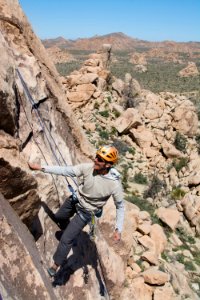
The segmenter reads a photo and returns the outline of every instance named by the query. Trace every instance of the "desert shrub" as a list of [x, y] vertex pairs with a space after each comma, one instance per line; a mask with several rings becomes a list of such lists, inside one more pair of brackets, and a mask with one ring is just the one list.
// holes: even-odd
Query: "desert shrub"
[[70, 61], [72, 62], [61, 63], [57, 63], [56, 66], [57, 70], [62, 76], [66, 76], [71, 74], [74, 70], [79, 70], [81, 68], [82, 62], [78, 61]]
[[177, 131], [175, 138], [174, 143], [173, 143], [176, 148], [177, 149], [183, 152], [184, 153], [186, 152], [187, 140], [185, 136], [178, 132]]
[[106, 118], [109, 117], [109, 111], [107, 110], [103, 111], [99, 111], [99, 114], [104, 117]]
[[133, 149], [135, 148], [127, 146], [127, 144], [122, 141], [116, 139], [116, 140], [113, 141], [113, 146], [116, 147], [119, 152], [119, 154], [123, 155], [126, 154], [127, 151], [131, 153], [133, 153], [133, 151], [135, 155], [135, 153]]
[[[165, 224], [163, 224], [156, 214], [155, 211], [155, 207], [149, 202], [147, 200], [132, 193], [131, 195], [130, 193], [124, 197], [129, 202], [134, 204], [139, 207], [139, 209], [143, 211], [143, 210], [148, 212], [150, 214], [152, 222], [158, 224], [164, 228], [165, 231]], [[165, 232], [168, 237], [166, 230]], [[170, 233], [171, 235], [171, 232]]]
[[171, 250], [173, 250], [173, 252], [181, 251], [180, 250], [182, 251], [185, 250], [190, 250], [190, 248], [187, 244], [183, 244], [179, 246], [177, 246]]
[[179, 237], [184, 244], [195, 244], [195, 239], [184, 230], [184, 228], [180, 227], [176, 229], [176, 232]]
[[154, 175], [150, 184], [150, 185], [146, 192], [145, 190], [144, 197], [144, 198], [148, 198], [149, 197], [153, 198], [166, 186], [165, 182], [164, 182], [161, 180], [155, 175]]
[[121, 115], [120, 112], [119, 112], [115, 110], [113, 110], [113, 115], [114, 113], [115, 118], [117, 118]]
[[170, 261], [169, 255], [168, 254], [168, 250], [167, 252], [166, 250], [162, 252], [161, 255], [162, 259], [163, 259], [168, 262]]
[[136, 261], [137, 265], [141, 268], [141, 271], [144, 271], [145, 269], [144, 265], [143, 264], [143, 260], [141, 258]]
[[186, 167], [188, 163], [188, 158], [183, 157], [183, 158], [178, 159], [174, 159], [172, 163], [172, 165], [176, 170], [178, 172], [184, 167]]
[[116, 136], [118, 133], [116, 128], [115, 127], [111, 127], [110, 134], [112, 136]]
[[129, 147], [128, 152], [132, 154], [133, 155], [135, 155], [135, 148], [133, 147]]
[[178, 253], [176, 256], [176, 260], [181, 263], [184, 264], [184, 255], [182, 253]]
[[128, 170], [129, 166], [125, 164], [123, 165], [122, 166], [121, 175], [122, 181], [122, 185], [125, 192], [126, 192], [129, 187], [128, 182]]
[[100, 137], [104, 140], [109, 140], [109, 133], [105, 130], [100, 130], [99, 133]]
[[198, 265], [200, 266], [200, 252], [198, 251], [194, 252], [192, 252], [192, 254], [194, 258], [194, 262]]
[[196, 269], [196, 268], [193, 263], [192, 261], [185, 260], [185, 258], [183, 254], [182, 253], [178, 253], [176, 256], [176, 260], [183, 264], [184, 264], [186, 270], [191, 271], [195, 271]]
[[129, 202], [130, 202], [134, 204], [140, 208], [140, 210], [144, 210], [148, 212], [151, 216], [154, 215], [155, 210], [154, 206], [145, 199], [142, 198], [132, 194], [130, 196], [130, 194], [126, 196], [125, 195], [125, 199]]
[[112, 101], [112, 100], [111, 96], [107, 96], [107, 100], [110, 104]]
[[77, 57], [81, 58], [85, 60], [87, 57], [88, 59], [89, 54], [93, 53], [93, 51], [91, 50], [73, 49], [69, 49], [66, 51], [73, 55]]
[[94, 105], [94, 109], [99, 109], [100, 105], [98, 102], [95, 102]]
[[184, 262], [185, 268], [186, 270], [191, 271], [195, 271], [196, 269], [196, 268], [192, 262], [193, 261], [186, 261]]
[[130, 284], [128, 280], [129, 279], [125, 279], [123, 283], [123, 287], [126, 288], [128, 288]]
[[134, 176], [134, 181], [139, 184], [147, 184], [147, 177], [140, 172], [138, 174], [137, 172]]
[[184, 197], [185, 193], [186, 192], [179, 187], [174, 187], [172, 190], [171, 195], [172, 199], [177, 200], [182, 199]]

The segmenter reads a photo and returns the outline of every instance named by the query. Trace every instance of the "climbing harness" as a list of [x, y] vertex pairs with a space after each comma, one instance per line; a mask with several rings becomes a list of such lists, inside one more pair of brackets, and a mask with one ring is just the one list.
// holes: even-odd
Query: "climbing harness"
[[101, 217], [102, 215], [103, 210], [102, 208], [100, 209], [95, 213], [93, 211], [91, 214], [91, 220], [89, 224], [89, 228], [90, 228], [89, 232], [89, 236], [91, 241], [94, 241], [96, 237], [96, 225], [97, 227], [96, 223], [97, 219]]

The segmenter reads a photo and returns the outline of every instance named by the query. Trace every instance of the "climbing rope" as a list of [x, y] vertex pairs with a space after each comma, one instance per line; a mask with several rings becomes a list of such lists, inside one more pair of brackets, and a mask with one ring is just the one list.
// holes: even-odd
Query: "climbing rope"
[[[32, 125], [29, 120], [27, 113], [20, 95], [17, 85], [15, 85], [15, 91], [20, 104], [23, 110], [28, 124], [31, 130], [32, 133], [34, 130]], [[46, 159], [45, 155], [44, 155], [39, 143], [38, 142], [34, 136], [33, 134], [32, 137], [36, 145], [41, 153], [42, 156], [47, 165], [48, 165], [48, 163]], [[54, 178], [52, 174], [51, 175], [56, 191], [57, 195], [59, 195], [56, 183]]]
[[[56, 153], [53, 148], [52, 143], [53, 142], [55, 148], [58, 152], [65, 166], [67, 166], [67, 164], [60, 151], [50, 131], [46, 125], [39, 111], [38, 106], [33, 99], [29, 90], [19, 70], [17, 69], [16, 68], [16, 72], [21, 82], [26, 97], [30, 103], [32, 108], [34, 111], [36, 115], [38, 121], [40, 125], [45, 136], [54, 158], [60, 167], [61, 164], [59, 158], [58, 158]], [[65, 176], [64, 178], [67, 183], [68, 188], [71, 193], [73, 197], [76, 197], [76, 193], [74, 189]], [[74, 178], [69, 176], [76, 186], [77, 186], [77, 183]], [[29, 120], [28, 119], [28, 123], [33, 131], [32, 125], [31, 127], [30, 125], [31, 125]], [[43, 156], [44, 158], [41, 148], [39, 148]], [[38, 143], [36, 141], [36, 145], [39, 147]], [[49, 138], [48, 136], [49, 133]], [[47, 133], [48, 131], [48, 135]]]
[[[105, 276], [103, 270], [103, 265], [100, 257], [102, 257], [99, 254], [96, 243], [95, 244], [95, 240], [94, 238], [93, 243], [95, 247], [96, 252], [99, 263], [101, 273], [102, 279], [103, 277], [104, 287], [104, 298], [105, 296], [106, 300], [110, 300], [110, 298], [106, 285], [106, 281]], [[97, 231], [97, 225], [95, 228], [95, 231]]]

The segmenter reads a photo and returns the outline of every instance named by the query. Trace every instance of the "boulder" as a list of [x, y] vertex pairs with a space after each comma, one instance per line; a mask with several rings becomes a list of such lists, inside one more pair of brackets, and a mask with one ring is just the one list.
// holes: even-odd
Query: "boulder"
[[190, 137], [196, 135], [198, 127], [198, 118], [195, 107], [191, 101], [187, 100], [188, 101], [185, 101], [180, 105], [176, 107], [173, 114], [173, 118], [172, 125], [177, 131]]
[[142, 275], [144, 279], [145, 283], [151, 284], [162, 285], [169, 281], [170, 277], [169, 278], [169, 274], [163, 272], [158, 270], [155, 268], [150, 268], [142, 273]]
[[140, 124], [141, 126], [142, 122], [137, 110], [133, 108], [129, 108], [121, 114], [120, 117], [118, 117], [114, 124], [114, 126], [117, 130], [120, 133], [124, 133], [129, 131], [130, 129], [135, 127], [136, 129]]
[[175, 209], [160, 207], [156, 212], [159, 218], [173, 230], [176, 228], [180, 219], [180, 213]]
[[169, 158], [179, 158], [184, 156], [184, 154], [180, 151], [177, 149], [176, 148], [174, 145], [170, 144], [167, 140], [163, 140], [162, 144], [162, 148], [165, 155]]
[[151, 146], [152, 142], [155, 138], [152, 132], [148, 129], [143, 126], [137, 126], [139, 127], [130, 129], [130, 134], [133, 138], [133, 139], [142, 149], [149, 148]]
[[159, 254], [163, 252], [167, 244], [167, 238], [162, 227], [161, 226], [157, 224], [154, 224], [151, 226], [150, 237], [154, 242], [155, 243], [155, 247], [157, 254]]

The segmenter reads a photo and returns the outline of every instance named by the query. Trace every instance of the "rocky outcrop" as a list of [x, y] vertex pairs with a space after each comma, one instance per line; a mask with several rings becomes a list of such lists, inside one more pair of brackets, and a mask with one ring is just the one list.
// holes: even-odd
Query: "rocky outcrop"
[[104, 44], [98, 53], [90, 55], [89, 59], [84, 62], [83, 67], [79, 71], [75, 71], [70, 75], [68, 76], [62, 81], [65, 88], [67, 97], [70, 104], [73, 109], [80, 107], [84, 105], [90, 101], [94, 101], [95, 99], [103, 96], [103, 92], [107, 88], [110, 77], [110, 73], [107, 69], [110, 63], [111, 45]]
[[199, 72], [195, 63], [193, 62], [188, 62], [188, 64], [185, 68], [180, 71], [179, 71], [178, 75], [181, 77], [187, 77], [196, 76], [200, 73]]
[[135, 54], [132, 54], [130, 61], [132, 63], [138, 65], [146, 65], [147, 63], [146, 58], [144, 54], [137, 53], [133, 53]]
[[55, 64], [58, 63], [63, 63], [71, 61], [74, 61], [75, 59], [72, 54], [62, 51], [59, 47], [53, 46], [55, 47], [51, 47], [47, 48], [47, 52], [49, 56], [49, 57]]

